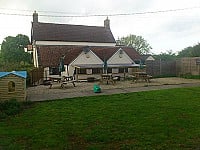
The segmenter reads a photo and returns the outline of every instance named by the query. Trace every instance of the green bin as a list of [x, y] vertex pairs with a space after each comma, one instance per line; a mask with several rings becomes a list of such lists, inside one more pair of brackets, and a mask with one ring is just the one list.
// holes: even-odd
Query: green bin
[[101, 89], [100, 86], [95, 84], [93, 87], [94, 94], [95, 93], [101, 93]]

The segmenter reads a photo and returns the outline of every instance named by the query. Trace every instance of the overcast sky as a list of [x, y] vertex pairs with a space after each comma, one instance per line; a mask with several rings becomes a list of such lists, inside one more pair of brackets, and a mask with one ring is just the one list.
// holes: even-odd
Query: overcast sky
[[[0, 0], [0, 43], [2, 43], [3, 39], [8, 36], [15, 36], [18, 34], [24, 34], [30, 37], [32, 16], [33, 11], [36, 10], [41, 15], [65, 16], [70, 15], [108, 15], [111, 24], [111, 30], [116, 40], [120, 37], [129, 35], [130, 34], [141, 35], [152, 47], [152, 53], [158, 54], [170, 50], [174, 52], [180, 51], [186, 47], [196, 45], [200, 40], [200, 0], [94, 0], [58, 0], [54, 1], [48, 0]], [[103, 26], [103, 22], [107, 16], [95, 17], [46, 17], [39, 16], [39, 22], [46, 22], [60, 23], [95, 26]], [[178, 11], [173, 11], [158, 13], [154, 13], [138, 14], [122, 16], [109, 16], [113, 14], [128, 14], [150, 12], [164, 11], [167, 10], [176, 10]], [[9, 15], [7, 14], [24, 14], [30, 16]], [[64, 13], [52, 13], [54, 12], [66, 12]], [[186, 8], [192, 8], [190, 9], [184, 9]], [[185, 10], [178, 10], [183, 9]], [[29, 11], [22, 11], [27, 10]]]

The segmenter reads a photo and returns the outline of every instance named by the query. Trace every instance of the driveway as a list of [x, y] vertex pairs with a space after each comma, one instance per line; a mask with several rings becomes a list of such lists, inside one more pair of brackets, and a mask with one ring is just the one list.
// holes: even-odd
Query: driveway
[[[50, 90], [48, 86], [41, 85], [27, 88], [27, 100], [34, 101], [40, 101], [51, 100], [67, 98], [80, 97], [86, 96], [103, 95], [115, 94], [133, 92], [145, 91], [154, 90], [167, 89], [172, 88], [187, 87], [196, 86], [200, 86], [200, 80], [191, 79], [175, 78], [155, 78], [157, 79], [152, 79], [150, 83], [142, 82], [135, 83], [132, 81], [117, 81], [114, 85], [110, 84], [99, 84], [100, 83], [98, 82], [94, 83], [88, 82], [76, 82], [76, 88], [75, 86], [74, 88], [72, 84], [67, 84], [65, 88], [61, 88], [59, 83], [54, 83], [51, 89]], [[102, 92], [100, 93], [95, 93], [93, 92], [93, 88], [94, 84], [98, 84], [101, 86]]]

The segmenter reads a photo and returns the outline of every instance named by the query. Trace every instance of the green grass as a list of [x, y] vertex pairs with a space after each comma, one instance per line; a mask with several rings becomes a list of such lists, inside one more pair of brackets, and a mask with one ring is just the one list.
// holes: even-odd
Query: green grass
[[0, 149], [76, 149], [87, 149], [91, 150], [95, 149], [125, 149], [171, 149], [198, 149], [200, 146], [200, 87], [198, 88], [188, 88], [153, 91], [105, 96], [99, 96], [79, 98], [67, 99], [36, 103], [35, 102], [34, 106], [13, 117], [0, 121]]

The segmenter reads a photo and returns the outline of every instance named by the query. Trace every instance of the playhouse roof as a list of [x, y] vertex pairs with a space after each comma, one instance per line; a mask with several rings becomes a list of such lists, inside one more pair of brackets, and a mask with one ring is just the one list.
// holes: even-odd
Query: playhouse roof
[[13, 71], [11, 72], [0, 72], [0, 78], [1, 78], [10, 74], [14, 74], [15, 75], [23, 78], [27, 78], [27, 72], [25, 71]]

